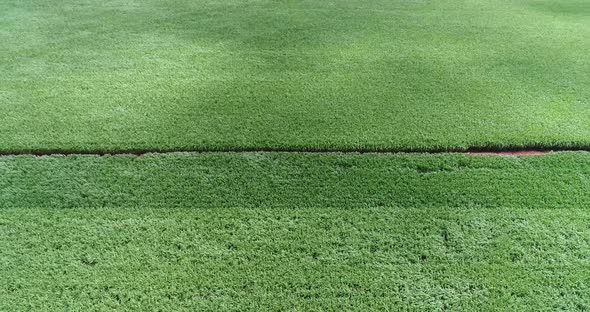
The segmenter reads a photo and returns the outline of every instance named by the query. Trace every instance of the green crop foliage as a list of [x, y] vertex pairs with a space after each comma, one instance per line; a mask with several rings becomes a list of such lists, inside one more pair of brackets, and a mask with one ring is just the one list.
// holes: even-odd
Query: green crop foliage
[[590, 153], [579, 152], [530, 157], [507, 157], [448, 155], [359, 154], [212, 153], [132, 156], [0, 157], [0, 277], [0, 310], [7, 310], [258, 310], [384, 310], [388, 309], [537, 311], [542, 310], [582, 310], [590, 308], [588, 295], [590, 282]]
[[0, 311], [92, 311], [96, 310], [229, 311], [381, 311], [386, 310], [499, 311], [590, 310], [590, 152], [562, 152], [526, 157], [473, 156], [460, 154], [354, 153], [376, 151], [463, 151], [469, 149], [590, 149], [590, 2], [583, 0], [177, 0], [0, 0]]
[[86, 1], [0, 0], [0, 151], [236, 150], [269, 149], [392, 149], [464, 149], [468, 147], [577, 147], [590, 145], [590, 6], [586, 0], [450, 0], [446, 1], [360, 0], [317, 1], [295, 0], [170, 0]]

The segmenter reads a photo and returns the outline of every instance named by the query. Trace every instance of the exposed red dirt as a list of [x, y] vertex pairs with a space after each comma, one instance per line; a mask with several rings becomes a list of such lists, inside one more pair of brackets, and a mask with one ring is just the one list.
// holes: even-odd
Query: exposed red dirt
[[486, 155], [507, 156], [533, 156], [542, 155], [546, 153], [545, 151], [535, 150], [518, 150], [514, 151], [508, 151], [488, 152], [490, 151], [482, 152], [469, 152], [465, 153], [468, 155], [472, 155], [476, 156], [481, 155]]

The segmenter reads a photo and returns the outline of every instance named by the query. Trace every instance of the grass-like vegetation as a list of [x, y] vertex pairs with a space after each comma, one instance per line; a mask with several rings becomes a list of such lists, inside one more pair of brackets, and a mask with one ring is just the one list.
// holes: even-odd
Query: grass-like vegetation
[[590, 6], [586, 0], [450, 0], [446, 1], [358, 0], [318, 1], [296, 0], [166, 0], [60, 0], [0, 0], [0, 151], [57, 150], [82, 150], [283, 149], [419, 149], [459, 149], [471, 146], [590, 146], [590, 57]]
[[386, 310], [394, 307], [409, 310], [590, 310], [590, 153], [556, 153], [532, 157], [500, 157], [451, 154], [400, 154], [280, 153], [276, 151], [459, 150], [470, 148], [538, 147], [543, 149], [590, 146], [590, 5], [587, 0], [333, 0], [324, 1], [298, 0], [0, 0], [0, 153], [191, 151], [274, 151], [270, 153], [185, 153], [103, 156], [0, 156], [0, 311], [56, 310]]
[[184, 208], [327, 208], [407, 207], [426, 208], [451, 207], [464, 209], [501, 207], [522, 208], [581, 208], [590, 205], [590, 153], [553, 153], [546, 156], [515, 157], [467, 156], [458, 154], [422, 155], [402, 154], [210, 153], [197, 154], [183, 153], [166, 155], [156, 154], [141, 156], [98, 156], [36, 157], [28, 156], [0, 157], [0, 199], [2, 207], [25, 208], [179, 207]]
[[150, 310], [382, 310], [390, 308], [432, 310], [582, 310], [590, 308], [590, 226], [590, 153], [579, 152], [529, 157], [503, 157], [452, 155], [228, 153], [128, 156], [0, 157], [0, 277], [0, 310], [91, 310], [120, 308]]
[[202, 209], [3, 209], [0, 226], [2, 256], [0, 260], [0, 309], [7, 311], [47, 310], [189, 310], [234, 311], [287, 310], [429, 310], [533, 311], [556, 310], [582, 311], [589, 309], [590, 275], [590, 213], [583, 209], [482, 209], [464, 210], [448, 208], [430, 209], [410, 208], [390, 208], [219, 209], [212, 208]]

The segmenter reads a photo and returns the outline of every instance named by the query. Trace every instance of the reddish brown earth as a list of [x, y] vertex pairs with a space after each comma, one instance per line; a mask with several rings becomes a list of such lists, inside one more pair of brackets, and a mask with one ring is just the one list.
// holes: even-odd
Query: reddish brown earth
[[508, 156], [533, 156], [542, 155], [546, 153], [545, 151], [535, 150], [518, 150], [514, 151], [510, 151], [487, 152], [469, 152], [465, 153], [468, 155], [472, 155], [476, 156], [481, 155], [487, 155]]

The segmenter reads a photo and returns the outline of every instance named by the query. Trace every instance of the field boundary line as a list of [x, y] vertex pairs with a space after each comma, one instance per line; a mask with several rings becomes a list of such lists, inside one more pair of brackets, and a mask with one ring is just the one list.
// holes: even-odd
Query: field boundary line
[[20, 150], [0, 150], [0, 156], [17, 156], [21, 155], [38, 156], [42, 156], [61, 155], [65, 156], [76, 155], [94, 155], [98, 156], [117, 155], [132, 155], [139, 156], [149, 154], [199, 153], [290, 153], [294, 154], [301, 153], [308, 153], [361, 154], [369, 153], [376, 154], [434, 154], [457, 153], [472, 155], [528, 156], [540, 155], [551, 152], [574, 152], [581, 151], [590, 152], [590, 146], [523, 146], [521, 147], [480, 147], [458, 148], [340, 148], [285, 148], [263, 147], [225, 148], [210, 148], [148, 149], [82, 149], [78, 150], [70, 149], [42, 149]]

